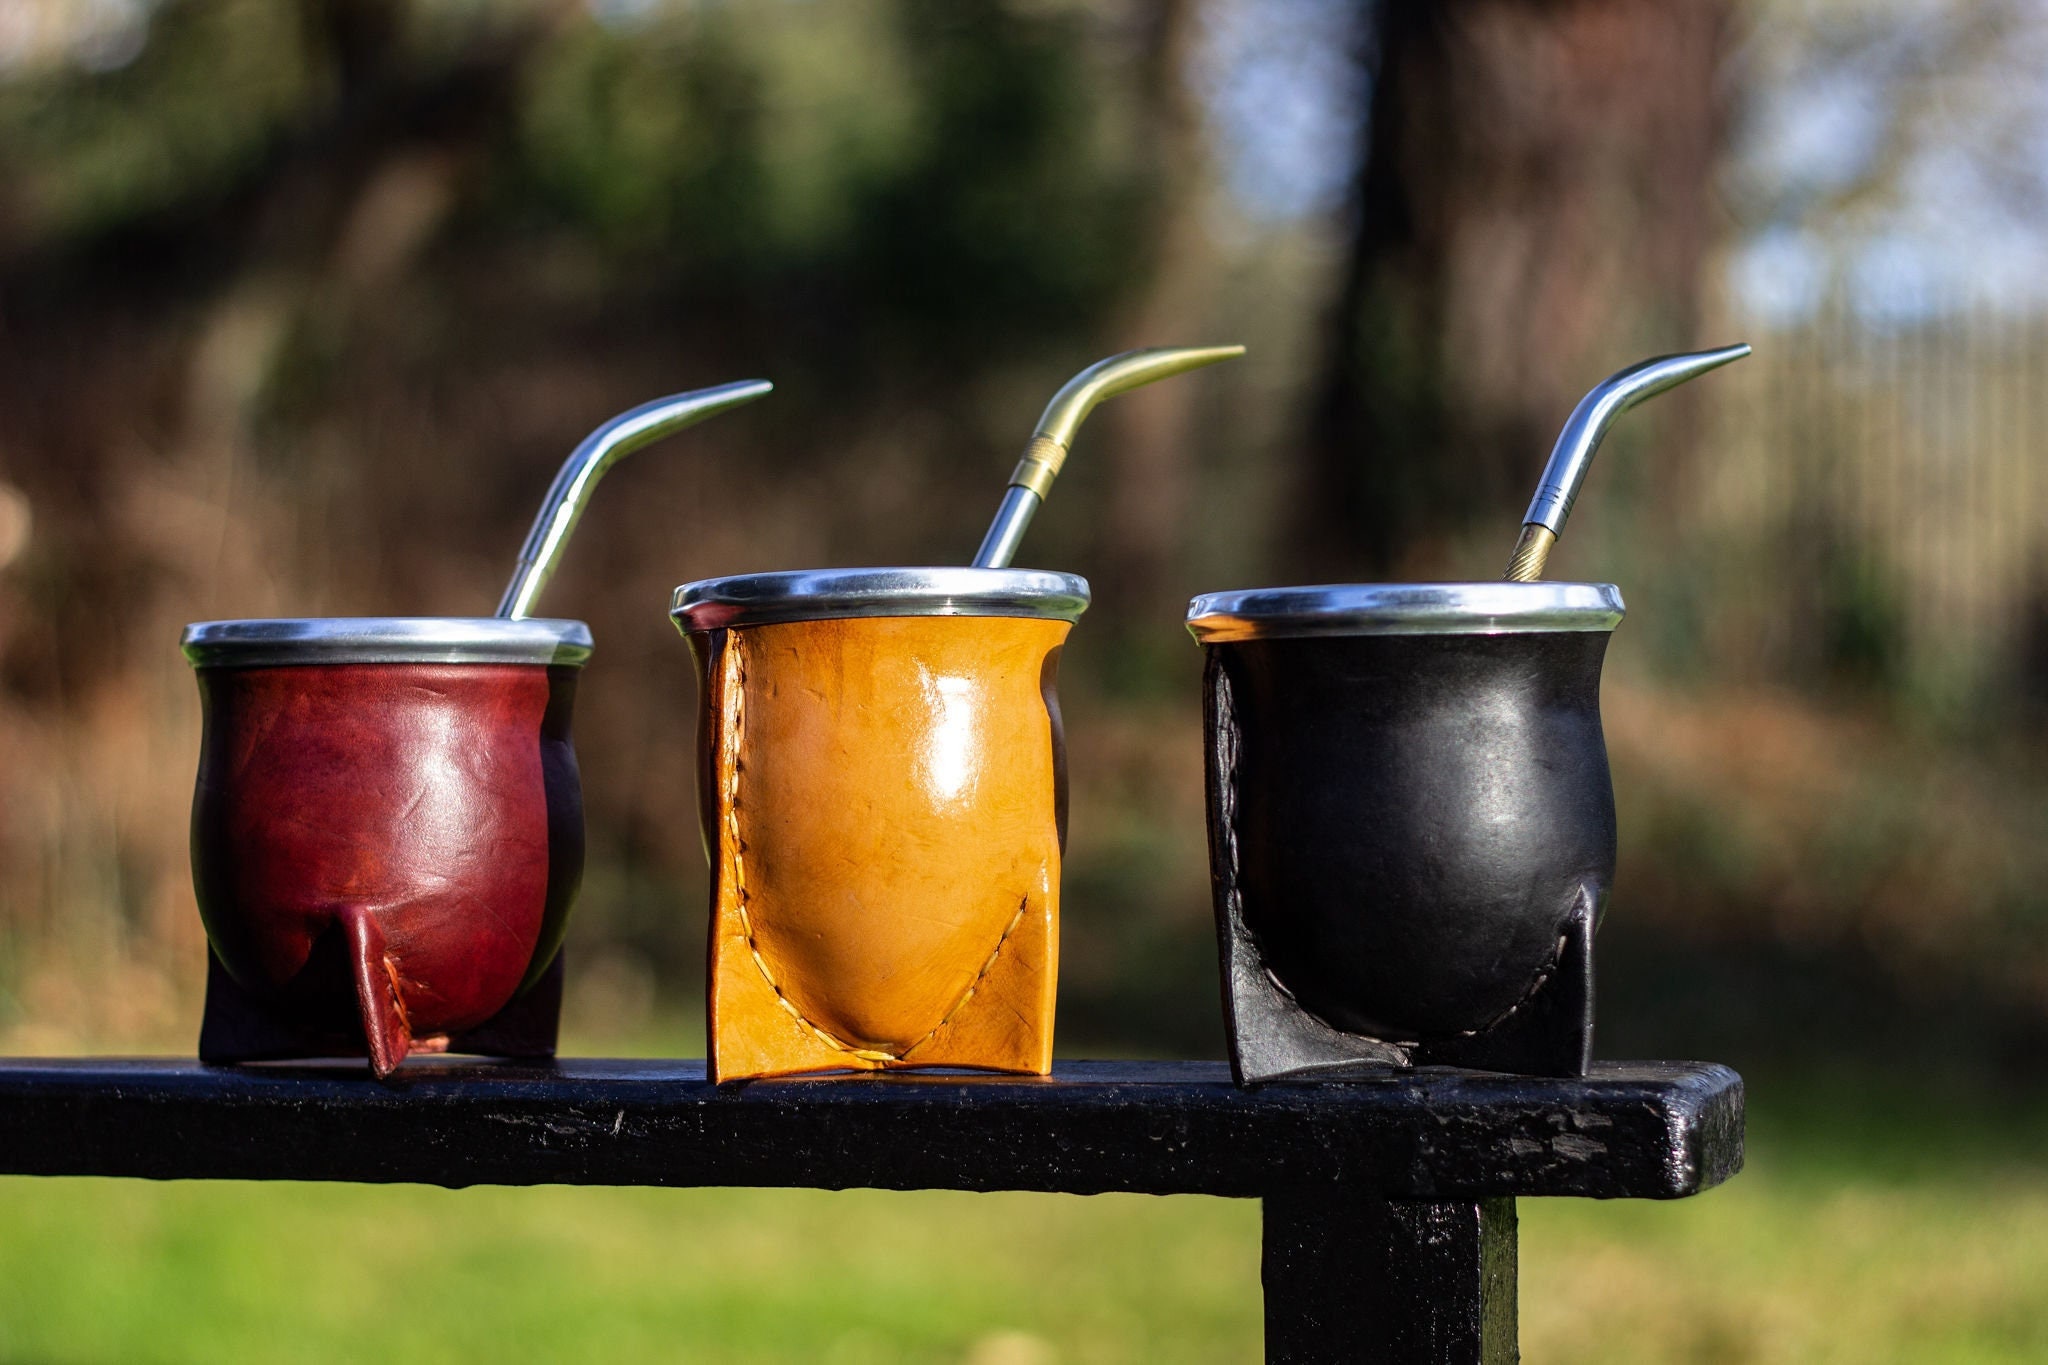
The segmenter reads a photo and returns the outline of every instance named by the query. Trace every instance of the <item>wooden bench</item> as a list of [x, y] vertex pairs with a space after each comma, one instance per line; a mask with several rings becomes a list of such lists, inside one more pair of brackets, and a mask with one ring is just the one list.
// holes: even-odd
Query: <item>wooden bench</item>
[[1430, 1069], [1363, 1080], [1237, 1089], [1221, 1062], [1071, 1062], [1046, 1079], [923, 1073], [753, 1082], [712, 1088], [699, 1062], [566, 1059], [553, 1066], [434, 1059], [409, 1064], [391, 1086], [370, 1082], [359, 1063], [208, 1067], [189, 1060], [0, 1060], [0, 1174], [514, 1185], [728, 1186], [1183, 1193], [1262, 1199], [1267, 1360], [1295, 1362], [1418, 1361], [1494, 1362], [1516, 1360], [1517, 1197], [1682, 1198], [1712, 1187], [1741, 1168], [1743, 1083], [1729, 1068], [1697, 1063], [1601, 1063], [1582, 1081]]

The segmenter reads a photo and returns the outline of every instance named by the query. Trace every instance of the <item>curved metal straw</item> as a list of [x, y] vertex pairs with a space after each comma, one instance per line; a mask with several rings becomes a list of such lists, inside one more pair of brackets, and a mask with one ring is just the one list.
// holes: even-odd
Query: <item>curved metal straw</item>
[[1244, 354], [1243, 345], [1205, 348], [1145, 348], [1122, 353], [1095, 363], [1067, 382], [1048, 404], [1012, 477], [996, 516], [973, 559], [973, 566], [1002, 568], [1010, 565], [1024, 534], [1062, 466], [1080, 423], [1098, 403], [1152, 382]]
[[600, 477], [623, 456], [705, 419], [769, 394], [774, 386], [766, 380], [748, 380], [670, 396], [645, 403], [611, 419], [584, 438], [559, 471], [527, 537], [514, 572], [494, 615], [503, 619], [521, 619], [530, 616], [536, 600], [554, 573], [565, 545]]
[[1751, 347], [1745, 343], [1706, 351], [1653, 358], [1619, 371], [1589, 391], [1575, 407], [1559, 435], [1524, 518], [1522, 530], [1504, 577], [1508, 581], [1536, 581], [1541, 575], [1551, 549], [1572, 508], [1598, 446], [1621, 412], [1701, 374], [1751, 354]]

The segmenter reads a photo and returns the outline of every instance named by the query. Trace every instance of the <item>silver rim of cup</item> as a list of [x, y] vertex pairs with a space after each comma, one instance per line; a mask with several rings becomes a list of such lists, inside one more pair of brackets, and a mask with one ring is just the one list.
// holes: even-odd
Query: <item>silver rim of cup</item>
[[216, 620], [186, 626], [180, 648], [194, 668], [377, 663], [499, 663], [581, 666], [592, 652], [592, 638], [585, 622], [557, 619], [446, 618], [327, 618]]
[[853, 617], [963, 616], [1039, 618], [1075, 622], [1090, 602], [1089, 586], [1080, 576], [1041, 570], [958, 567], [916, 567], [793, 571], [708, 579], [676, 588], [670, 615], [684, 633], [786, 622]]
[[1201, 595], [1191, 600], [1186, 625], [1196, 640], [1205, 645], [1256, 639], [1346, 635], [1481, 634], [1614, 630], [1626, 611], [1619, 588], [1610, 583], [1520, 582], [1493, 580], [1473, 582], [1329, 585], [1244, 590]]

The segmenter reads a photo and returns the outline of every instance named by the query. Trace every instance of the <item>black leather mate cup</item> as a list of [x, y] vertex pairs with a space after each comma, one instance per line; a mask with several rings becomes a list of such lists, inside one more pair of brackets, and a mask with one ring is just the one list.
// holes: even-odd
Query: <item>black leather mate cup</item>
[[1615, 809], [1599, 709], [1600, 670], [1609, 636], [1625, 608], [1611, 584], [1485, 582], [1304, 587], [1203, 595], [1191, 603], [1187, 625], [1206, 650], [1207, 783], [1211, 863], [1233, 1066], [1241, 1084], [1389, 1065], [1444, 1064], [1539, 1075], [1583, 1075], [1591, 1054], [1592, 940], [1616, 863]]

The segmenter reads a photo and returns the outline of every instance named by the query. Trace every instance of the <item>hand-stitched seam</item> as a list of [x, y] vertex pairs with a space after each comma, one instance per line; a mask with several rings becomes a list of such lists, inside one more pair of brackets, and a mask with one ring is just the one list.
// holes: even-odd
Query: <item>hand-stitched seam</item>
[[[1225, 901], [1237, 928], [1249, 939], [1258, 956], [1258, 966], [1270, 984], [1296, 1008], [1335, 1032], [1403, 1048], [1413, 1048], [1418, 1040], [1387, 1040], [1336, 1026], [1305, 1005], [1266, 963], [1256, 934], [1245, 921], [1240, 876], [1240, 852], [1238, 822], [1242, 742], [1228, 673], [1219, 668], [1215, 688], [1218, 739], [1224, 750], [1223, 777], [1220, 794], [1220, 821], [1223, 831]], [[1561, 932], [1552, 955], [1520, 997], [1481, 1026], [1449, 1035], [1453, 1040], [1469, 1039], [1500, 1027], [1535, 998], [1560, 966], [1567, 943], [1567, 935]]]
[[741, 633], [732, 631], [727, 638], [722, 683], [724, 716], [722, 726], [730, 759], [726, 774], [724, 822], [733, 902], [746, 945], [755, 966], [782, 1008], [804, 1029], [830, 1048], [875, 1066], [901, 1060], [936, 1036], [964, 1008], [993, 968], [1004, 946], [1025, 917], [1030, 905], [1028, 894], [1020, 901], [1019, 908], [969, 986], [929, 1032], [899, 1051], [859, 1048], [809, 1019], [778, 985], [760, 949], [748, 905], [741, 814], [740, 786], [745, 715], [744, 691], [746, 675]]
[[930, 1031], [897, 1054], [898, 1060], [906, 1057], [937, 1035], [971, 999], [982, 982], [993, 968], [1005, 944], [1024, 919], [1030, 905], [1029, 894], [1022, 897], [1017, 911], [973, 980], [959, 998]]
[[1234, 692], [1228, 671], [1218, 660], [1215, 666], [1214, 702], [1216, 713], [1217, 741], [1222, 750], [1223, 775], [1219, 795], [1219, 820], [1223, 833], [1225, 902], [1232, 929], [1231, 937], [1250, 950], [1256, 969], [1290, 1002], [1301, 1008], [1293, 993], [1267, 965], [1265, 952], [1255, 931], [1246, 919], [1241, 880], [1241, 859], [1239, 819], [1241, 804], [1241, 761], [1243, 738], [1234, 703]]
[[1235, 925], [1250, 934], [1249, 926], [1245, 924], [1240, 884], [1238, 815], [1239, 801], [1239, 758], [1242, 746], [1234, 708], [1234, 699], [1228, 675], [1219, 665], [1216, 672], [1214, 698], [1217, 720], [1217, 741], [1223, 749], [1224, 773], [1219, 792], [1220, 804], [1219, 821], [1223, 833], [1225, 898], [1228, 911]]
[[[1533, 1000], [1563, 964], [1564, 955], [1568, 946], [1570, 917], [1568, 916], [1566, 929], [1559, 934], [1556, 946], [1551, 957], [1519, 999], [1480, 1027], [1457, 1034], [1457, 1038], [1468, 1038], [1490, 1032], [1504, 1024], [1516, 1013]], [[1582, 882], [1573, 903], [1573, 915], [1589, 893], [1586, 884]]]
[[894, 1060], [894, 1054], [854, 1047], [808, 1019], [776, 982], [759, 947], [748, 906], [740, 796], [744, 726], [746, 717], [744, 695], [746, 678], [743, 632], [729, 631], [724, 652], [722, 686], [724, 748], [729, 759], [726, 770], [724, 820], [732, 899], [745, 943], [755, 965], [777, 1002], [799, 1025], [829, 1047], [871, 1064]]
[[1257, 971], [1286, 1002], [1316, 1024], [1344, 1036], [1395, 1047], [1413, 1046], [1338, 1027], [1304, 1003], [1270, 966], [1258, 933], [1246, 919], [1242, 887], [1239, 817], [1241, 806], [1241, 759], [1244, 743], [1229, 672], [1219, 660], [1215, 665], [1214, 689], [1217, 741], [1222, 750], [1219, 821], [1223, 830], [1224, 894], [1232, 926], [1231, 938], [1248, 947]]
[[1529, 986], [1520, 997], [1487, 1022], [1477, 1027], [1451, 1035], [1457, 1039], [1467, 1039], [1491, 1032], [1504, 1024], [1535, 997], [1548, 982], [1561, 964], [1568, 942], [1568, 934], [1561, 933], [1549, 962], [1537, 974]]
[[388, 953], [381, 958], [389, 986], [393, 1010], [404, 1033], [410, 1038], [411, 1028], [398, 968]]

